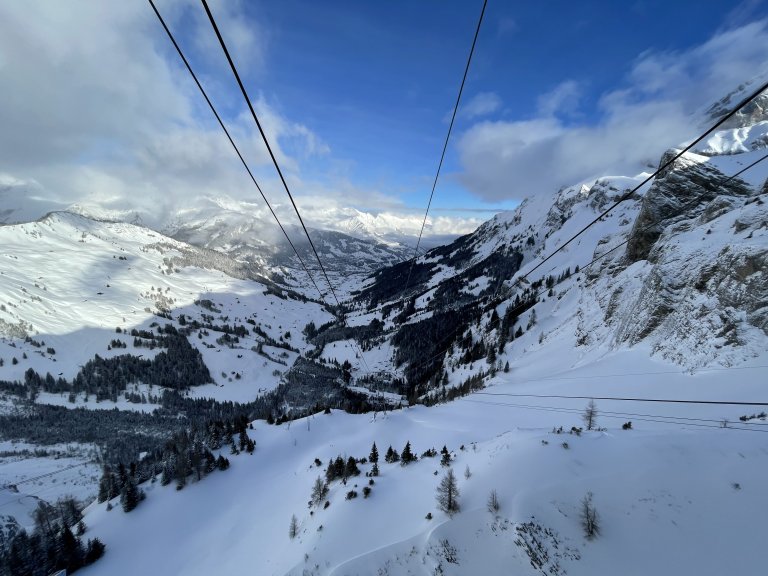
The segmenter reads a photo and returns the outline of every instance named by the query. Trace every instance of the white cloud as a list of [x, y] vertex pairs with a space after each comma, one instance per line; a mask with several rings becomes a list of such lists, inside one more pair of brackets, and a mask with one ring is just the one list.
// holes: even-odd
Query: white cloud
[[500, 97], [495, 92], [479, 92], [465, 104], [461, 106], [459, 113], [466, 118], [473, 118], [483, 116], [494, 113], [501, 108], [502, 102]]
[[610, 174], [636, 174], [650, 162], [656, 163], [665, 150], [697, 135], [702, 110], [742, 83], [766, 72], [765, 63], [768, 59], [768, 36], [767, 21], [763, 20], [739, 28], [722, 31], [702, 45], [681, 52], [647, 52], [638, 57], [628, 75], [625, 86], [602, 95], [599, 101], [599, 119], [591, 124], [574, 125], [563, 122], [558, 114], [564, 104], [579, 96], [578, 84], [570, 79], [539, 100], [539, 115], [529, 120], [513, 121], [479, 122], [465, 132], [458, 144], [463, 171], [458, 177], [472, 192], [486, 200], [520, 198], [539, 193], [551, 193], [560, 187]]
[[[27, 202], [24, 206], [61, 207], [74, 203], [120, 212], [140, 212], [148, 224], [162, 223], [197, 196], [226, 195], [241, 199], [255, 199], [259, 196], [148, 5], [141, 2], [112, 2], [108, 9], [88, 0], [73, 0], [66, 2], [13, 2], [0, 4], [0, 127], [0, 170], [7, 180], [35, 181], [34, 195], [45, 202]], [[222, 55], [218, 45], [207, 46], [200, 38], [215, 38], [199, 4], [190, 0], [163, 0], [156, 3], [222, 113], [228, 109], [235, 119], [225, 121], [246, 159], [267, 191], [275, 185], [275, 174], [256, 127], [239, 94], [221, 88], [235, 82], [228, 73], [218, 80], [205, 75], [206, 52]], [[308, 127], [287, 118], [261, 94], [252, 94], [254, 105], [287, 178], [298, 178], [300, 160], [330, 153], [327, 144]], [[257, 72], [265, 49], [259, 26], [241, 13], [241, 2], [216, 2], [211, 6], [238, 62]], [[193, 21], [192, 27], [181, 27], [182, 21]], [[29, 186], [13, 190], [34, 190]]]
[[[254, 70], [261, 73], [266, 65], [266, 55], [269, 38], [267, 29], [261, 25], [255, 18], [244, 18], [244, 4], [242, 0], [209, 0], [209, 6], [239, 71]], [[202, 6], [197, 2], [191, 2], [196, 5], [190, 11], [194, 24], [194, 42], [198, 51], [216, 65], [228, 67], [227, 63], [209, 20]]]
[[538, 110], [540, 115], [545, 117], [550, 116], [567, 116], [575, 114], [577, 111], [581, 94], [581, 88], [578, 82], [574, 80], [568, 80], [561, 83], [548, 93], [541, 95], [538, 99]]

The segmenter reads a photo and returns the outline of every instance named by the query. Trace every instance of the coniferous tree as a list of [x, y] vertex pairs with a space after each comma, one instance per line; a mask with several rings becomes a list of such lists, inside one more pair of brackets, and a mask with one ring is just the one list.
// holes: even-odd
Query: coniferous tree
[[289, 535], [290, 539], [294, 539], [298, 535], [299, 527], [297, 518], [294, 513], [294, 515], [292, 515], [291, 520], [289, 527]]
[[401, 457], [402, 465], [406, 465], [416, 460], [416, 456], [412, 452], [409, 440], [405, 446], [402, 452]]
[[458, 499], [460, 495], [453, 469], [449, 468], [440, 483], [437, 489], [436, 499], [440, 510], [450, 515], [459, 511], [459, 506]]
[[337, 475], [336, 477], [334, 462], [332, 459], [329, 463], [325, 473], [326, 481], [330, 483], [331, 482], [336, 479]]
[[441, 465], [444, 466], [450, 466], [451, 460], [451, 455], [446, 446], [444, 445], [441, 451]]
[[378, 477], [380, 472], [379, 470], [378, 463], [376, 462], [374, 462], [370, 475], [374, 477]]
[[390, 445], [387, 450], [385, 454], [385, 462], [389, 463], [393, 462], [393, 455], [394, 451], [391, 445]]
[[379, 455], [378, 450], [375, 442], [374, 442], [371, 449], [369, 457], [369, 461], [374, 464], [378, 463]]
[[61, 567], [69, 573], [73, 572], [83, 566], [85, 555], [81, 541], [73, 534], [68, 526], [64, 525], [57, 540], [56, 545], [59, 557], [56, 563], [57, 567]]
[[103, 556], [105, 549], [105, 545], [97, 538], [88, 541], [85, 557], [85, 565], [91, 564]]
[[341, 456], [337, 456], [334, 462], [335, 477], [340, 478], [344, 476], [345, 466], [345, 461]]
[[359, 476], [360, 472], [355, 459], [351, 456], [347, 460], [344, 470], [343, 477], [348, 478], [354, 476]]
[[140, 493], [133, 479], [128, 479], [121, 492], [121, 503], [124, 511], [129, 512], [136, 508], [140, 500]]
[[116, 487], [116, 479], [109, 466], [105, 466], [99, 484], [98, 501], [101, 502], [111, 499], [117, 496], [119, 492]]

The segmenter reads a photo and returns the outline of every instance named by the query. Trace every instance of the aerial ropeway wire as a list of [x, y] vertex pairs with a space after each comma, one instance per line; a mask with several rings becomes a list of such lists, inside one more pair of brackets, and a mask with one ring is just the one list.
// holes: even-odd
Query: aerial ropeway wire
[[[289, 198], [306, 237], [335, 302], [342, 317], [342, 324], [346, 325], [346, 320], [343, 316], [343, 308], [320, 257], [299, 210], [264, 130], [254, 109], [236, 66], [232, 58], [213, 15], [206, 0], [201, 0], [203, 6], [221, 47], [223, 51], [253, 119], [256, 125], [284, 188]], [[352, 344], [356, 348], [360, 358], [365, 366], [367, 372], [370, 372], [365, 356], [353, 337]]]
[[190, 74], [226, 136], [269, 210], [298, 259], [302, 267], [315, 288], [318, 292], [320, 300], [323, 301], [323, 294], [287, 233], [270, 203], [261, 188], [252, 172], [217, 111], [200, 82], [172, 33], [159, 12], [153, 1], [154, 0], [148, 0], [162, 26]]
[[424, 217], [409, 269], [408, 275], [402, 292], [406, 293], [408, 286], [409, 286], [414, 265], [417, 258], [420, 244], [433, 198], [439, 177], [452, 131], [471, 63], [487, 4], [487, 0], [484, 0], [480, 15], [467, 61], [454, 108], [442, 150], [438, 166], [436, 171]]

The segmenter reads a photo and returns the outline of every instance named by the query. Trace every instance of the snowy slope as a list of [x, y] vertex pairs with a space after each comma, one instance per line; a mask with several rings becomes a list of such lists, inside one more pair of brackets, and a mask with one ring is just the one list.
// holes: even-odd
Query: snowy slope
[[[49, 373], [71, 379], [84, 363], [98, 354], [106, 358], [130, 352], [131, 348], [107, 350], [112, 338], [130, 344], [133, 340], [125, 332], [169, 320], [157, 314], [169, 313], [178, 327], [179, 316], [201, 320], [203, 314], [215, 315], [215, 322], [245, 324], [248, 319], [276, 341], [285, 339], [300, 350], [306, 347], [301, 331], [309, 320], [321, 324], [332, 318], [319, 304], [277, 296], [275, 289], [248, 278], [250, 270], [224, 256], [188, 246], [147, 229], [129, 224], [98, 222], [67, 213], [53, 213], [39, 222], [0, 227], [0, 241], [5, 249], [0, 260], [0, 357], [5, 361], [0, 369], [0, 380], [24, 380], [24, 372], [31, 367], [41, 374]], [[260, 392], [274, 387], [279, 380], [272, 372], [286, 370], [297, 354], [289, 351], [282, 364], [251, 351], [262, 339], [252, 332], [234, 348], [217, 344], [218, 333], [214, 332], [189, 340], [201, 353], [216, 383], [195, 389], [194, 394], [248, 402]], [[194, 303], [209, 299], [216, 312]], [[143, 349], [132, 353], [152, 357], [157, 351]], [[41, 396], [40, 401], [60, 402]], [[119, 326], [124, 335], [114, 333]], [[273, 350], [273, 358], [283, 351]], [[232, 380], [236, 371], [241, 378]]]
[[[481, 314], [454, 334], [447, 327], [439, 367], [444, 373], [443, 390], [453, 389], [470, 376], [482, 377], [483, 388], [448, 403], [361, 415], [319, 414], [275, 427], [254, 421], [255, 455], [232, 458], [232, 469], [180, 491], [149, 484], [147, 502], [129, 515], [94, 503], [85, 517], [92, 533], [108, 543], [108, 554], [85, 574], [131, 573], [346, 575], [518, 574], [543, 575], [755, 573], [764, 539], [764, 517], [768, 496], [760, 483], [768, 471], [768, 420], [757, 416], [768, 404], [763, 387], [768, 370], [766, 194], [766, 167], [761, 164], [742, 179], [726, 182], [727, 177], [763, 156], [765, 123], [724, 129], [624, 203], [523, 282], [517, 280], [647, 175], [609, 177], [527, 200], [515, 211], [497, 216], [473, 234], [424, 255], [415, 273], [412, 310], [400, 302], [405, 270], [395, 268], [373, 275], [348, 318], [349, 326], [364, 327], [379, 319], [385, 328], [359, 359], [348, 338], [325, 344], [322, 358], [353, 363], [353, 375], [405, 373], [395, 364], [397, 333], [455, 307], [482, 305]], [[371, 486], [365, 475], [331, 484], [327, 507], [309, 505], [313, 483], [335, 456], [366, 458], [374, 440], [382, 457], [388, 446], [401, 450], [408, 440], [417, 454], [447, 445], [458, 481], [461, 511], [451, 517], [438, 509], [434, 493], [445, 471], [438, 456], [404, 466], [380, 462], [381, 474]], [[465, 362], [457, 340], [463, 334], [496, 350], [500, 330], [490, 319], [493, 309], [503, 318], [518, 293], [550, 275], [561, 278], [513, 323], [522, 332], [499, 349], [496, 362]], [[600, 535], [586, 539], [580, 519], [582, 501], [589, 492], [600, 517]], [[597, 398], [599, 430], [568, 433], [580, 425], [587, 398]], [[615, 397], [699, 400], [712, 404], [621, 402]], [[499, 495], [499, 513], [486, 510], [492, 489]], [[298, 537], [287, 534], [292, 514], [299, 520]], [[758, 403], [753, 406], [717, 404], [723, 401]]]
[[[224, 219], [199, 226], [195, 240], [241, 258], [190, 246], [138, 226], [97, 222], [69, 214], [55, 214], [39, 222], [0, 228], [0, 241], [10, 248], [0, 258], [1, 379], [21, 379], [27, 367], [71, 376], [97, 349], [102, 355], [116, 328], [152, 328], [152, 322], [191, 320], [253, 321], [273, 339], [288, 342], [295, 350], [263, 346], [254, 332], [233, 348], [219, 344], [213, 332], [191, 339], [217, 382], [192, 389], [192, 395], [244, 401], [274, 387], [301, 351], [327, 364], [351, 362], [351, 390], [432, 403], [476, 383], [453, 402], [366, 414], [320, 413], [276, 426], [253, 421], [254, 455], [231, 456], [232, 467], [179, 490], [146, 482], [147, 500], [130, 514], [94, 502], [87, 511], [88, 537], [97, 536], [107, 544], [107, 555], [84, 574], [474, 574], [751, 574], [759, 564], [768, 498], [761, 482], [768, 470], [765, 381], [768, 370], [768, 217], [767, 162], [736, 179], [727, 178], [765, 155], [768, 124], [760, 107], [706, 140], [534, 272], [534, 267], [648, 175], [610, 176], [529, 198], [517, 210], [496, 216], [473, 233], [427, 252], [412, 268], [402, 264], [379, 270], [362, 285], [349, 274], [341, 293], [354, 295], [345, 323], [333, 324], [320, 304], [288, 295], [273, 267], [244, 253], [257, 230], [246, 220], [232, 230]], [[373, 485], [365, 475], [331, 484], [328, 507], [309, 505], [311, 486], [333, 457], [366, 457], [374, 440], [382, 457], [389, 445], [401, 451], [408, 440], [417, 454], [447, 446], [459, 484], [461, 511], [450, 517], [436, 507], [435, 490], [445, 471], [437, 456], [404, 466], [383, 462]], [[587, 540], [579, 518], [582, 499], [591, 492], [600, 517], [601, 535]], [[599, 429], [576, 434], [588, 398], [597, 398]], [[710, 404], [622, 402], [615, 397], [698, 400]], [[485, 509], [490, 491], [497, 490], [501, 507], [496, 515]], [[301, 331], [312, 320], [318, 336], [308, 343]], [[299, 520], [298, 536], [288, 538], [291, 515]], [[357, 245], [346, 241], [352, 257], [359, 257]], [[39, 401], [65, 403], [62, 398], [41, 397]]]
[[[251, 435], [259, 444], [255, 455], [233, 457], [231, 469], [181, 491], [149, 485], [147, 502], [129, 515], [94, 504], [85, 517], [91, 533], [109, 543], [108, 554], [84, 574], [182, 573], [199, 575], [218, 574], [448, 574], [610, 574], [618, 569], [627, 574], [680, 574], [749, 573], [762, 540], [762, 518], [754, 512], [768, 505], [760, 480], [768, 470], [763, 433], [717, 428], [720, 417], [738, 421], [739, 408], [705, 407], [686, 411], [687, 417], [712, 420], [671, 424], [645, 421], [629, 414], [600, 419], [607, 431], [554, 435], [552, 427], [579, 425], [582, 402], [556, 403], [567, 412], [551, 411], [553, 401], [531, 400], [521, 403], [540, 406], [538, 410], [514, 407], [499, 397], [474, 395], [444, 406], [356, 416], [336, 412], [273, 427], [256, 421]], [[649, 362], [645, 351], [615, 355], [562, 382], [527, 377], [539, 364], [519, 369], [522, 374], [499, 377], [489, 392], [603, 392], [677, 396], [695, 389], [701, 399], [717, 398], [730, 373], [714, 371], [694, 375], [662, 374], [652, 382], [635, 377], [616, 381], [599, 377], [617, 371], [661, 372], [665, 366]], [[436, 509], [434, 493], [443, 471], [438, 457], [403, 466], [383, 463], [369, 498], [363, 498], [364, 476], [331, 485], [329, 508], [307, 508], [312, 483], [335, 455], [366, 457], [374, 440], [382, 454], [390, 444], [399, 450], [409, 440], [417, 453], [446, 444], [454, 455], [453, 466], [459, 479], [461, 512], [451, 518]], [[580, 500], [591, 490], [601, 518], [602, 535], [592, 542], [584, 539], [578, 517]], [[549, 559], [542, 571], [532, 568], [518, 529], [532, 521]], [[744, 369], [738, 399], [759, 395], [764, 372]], [[628, 409], [618, 403], [598, 402], [602, 410], [679, 416], [679, 407]], [[494, 488], [502, 505], [497, 517], [486, 512], [486, 498]], [[300, 520], [298, 538], [289, 539], [288, 528], [292, 513]], [[633, 431], [620, 430], [624, 420], [634, 420]], [[357, 488], [358, 498], [345, 501], [346, 491]], [[463, 476], [468, 465], [472, 477]]]

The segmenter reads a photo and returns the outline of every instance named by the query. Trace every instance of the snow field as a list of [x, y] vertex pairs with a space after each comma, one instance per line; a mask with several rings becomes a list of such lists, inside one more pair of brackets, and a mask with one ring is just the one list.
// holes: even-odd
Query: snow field
[[[107, 513], [104, 504], [91, 506], [86, 517], [90, 532], [108, 543], [108, 554], [85, 574], [130, 574], [138, 572], [198, 574], [249, 572], [255, 574], [431, 574], [439, 564], [445, 573], [534, 574], [514, 527], [531, 520], [554, 532], [561, 552], [567, 548], [579, 554], [559, 557], [559, 565], [572, 575], [614, 574], [618, 565], [625, 574], [749, 573], [762, 538], [760, 511], [768, 502], [759, 480], [768, 472], [768, 438], [763, 433], [666, 422], [649, 422], [629, 416], [597, 418], [606, 431], [567, 434], [571, 426], [582, 426], [580, 412], [587, 400], [520, 399], [474, 394], [449, 404], [365, 415], [321, 414], [280, 426], [254, 422], [255, 455], [231, 457], [232, 467], [180, 492], [150, 484], [147, 502], [126, 516], [118, 507]], [[612, 354], [563, 376], [535, 361], [498, 377], [486, 392], [632, 395], [722, 399], [724, 385], [737, 372], [742, 383], [731, 395], [734, 399], [758, 397], [766, 370], [759, 368], [731, 372], [713, 370], [692, 375], [647, 357], [647, 351], [631, 350]], [[335, 456], [367, 457], [373, 440], [379, 448], [381, 476], [376, 478], [369, 499], [362, 496], [365, 476], [331, 484], [329, 509], [307, 507], [313, 482]], [[436, 508], [435, 489], [444, 471], [437, 456], [404, 466], [382, 462], [389, 444], [400, 451], [408, 440], [416, 454], [446, 445], [455, 456], [453, 467], [458, 480], [462, 511], [451, 519]], [[598, 410], [729, 420], [737, 424], [744, 407], [623, 404], [598, 400]], [[578, 517], [580, 501], [590, 490], [601, 518], [602, 536], [588, 543], [582, 533]], [[486, 499], [493, 488], [502, 502], [498, 520], [485, 510]], [[568, 413], [508, 406], [504, 403], [574, 408]], [[291, 515], [299, 519], [300, 535], [292, 541], [287, 535]], [[455, 549], [458, 565], [445, 560], [444, 539]], [[358, 498], [345, 501], [346, 491], [356, 489]], [[620, 430], [624, 420], [633, 420], [633, 430]], [[552, 434], [552, 427], [564, 426], [565, 434]], [[548, 539], [549, 552], [555, 557], [555, 544]], [[472, 477], [463, 477], [468, 465]]]

